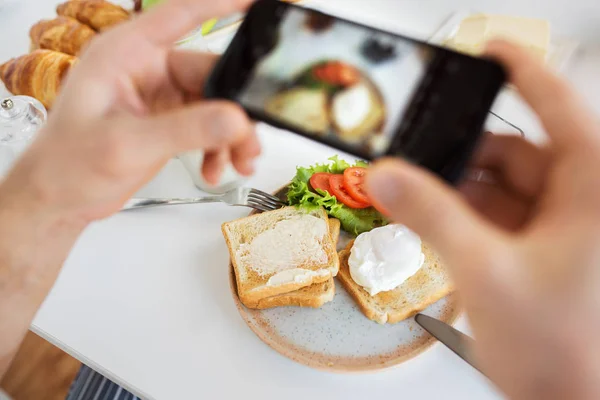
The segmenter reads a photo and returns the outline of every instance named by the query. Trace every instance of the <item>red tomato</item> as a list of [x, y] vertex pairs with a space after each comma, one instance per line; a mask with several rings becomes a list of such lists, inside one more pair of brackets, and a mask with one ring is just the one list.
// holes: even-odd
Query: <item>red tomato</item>
[[358, 83], [360, 79], [360, 75], [356, 69], [340, 62], [337, 66], [338, 69], [337, 74], [337, 79], [340, 85], [347, 87]]
[[327, 62], [318, 66], [313, 69], [313, 75], [316, 79], [330, 84], [331, 85], [349, 87], [359, 82], [361, 78], [360, 72], [354, 67], [338, 61], [333, 61], [331, 62]]
[[361, 167], [352, 167], [346, 169], [343, 174], [344, 178], [344, 187], [348, 194], [355, 200], [362, 203], [371, 204], [371, 203], [364, 189], [364, 178], [366, 173], [366, 169]]
[[323, 77], [324, 75], [324, 80], [331, 84], [335, 85], [337, 84], [336, 75], [336, 71], [334, 65], [331, 63], [329, 63], [325, 65], [324, 70]]
[[332, 83], [328, 68], [328, 64], [324, 64], [314, 68], [313, 73], [314, 77], [318, 80], [323, 82]]
[[311, 176], [311, 177], [309, 181], [312, 188], [316, 190], [317, 189], [323, 190], [328, 192], [331, 193], [329, 182], [329, 177], [332, 175], [328, 173], [316, 173]]
[[355, 200], [349, 195], [344, 187], [344, 179], [343, 175], [330, 175], [329, 182], [331, 189], [330, 193], [336, 197], [338, 201], [351, 208], [356, 209], [368, 208], [371, 204], [360, 202]]

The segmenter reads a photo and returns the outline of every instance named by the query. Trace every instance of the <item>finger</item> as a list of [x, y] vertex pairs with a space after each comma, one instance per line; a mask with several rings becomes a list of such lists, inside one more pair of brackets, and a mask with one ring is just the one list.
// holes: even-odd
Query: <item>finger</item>
[[529, 198], [539, 195], [545, 183], [551, 161], [551, 154], [549, 149], [539, 147], [518, 136], [487, 134], [477, 149], [471, 165], [475, 167], [495, 171], [496, 175], [506, 186], [515, 191], [518, 195]]
[[138, 127], [150, 144], [172, 155], [191, 150], [202, 149], [209, 152], [234, 146], [244, 141], [253, 131], [253, 126], [242, 109], [232, 103], [220, 101], [197, 103], [141, 120]]
[[171, 46], [178, 40], [209, 19], [225, 16], [246, 9], [254, 0], [169, 0], [153, 8], [131, 22], [126, 28], [130, 33], [134, 33], [157, 45]]
[[255, 170], [255, 160], [261, 153], [261, 146], [255, 131], [254, 131], [242, 142], [234, 147], [231, 152], [231, 158], [233, 165], [238, 172], [244, 176], [248, 176], [253, 174]]
[[459, 268], [458, 274], [474, 268], [479, 269], [482, 262], [498, 254], [501, 243], [502, 234], [482, 218], [461, 198], [460, 194], [424, 170], [400, 160], [389, 160], [378, 163], [370, 170], [366, 180], [367, 190], [376, 207], [383, 210], [395, 221], [406, 225], [423, 237], [425, 241], [431, 244], [452, 267]]
[[205, 155], [204, 161], [202, 167], [202, 174], [207, 181], [208, 182], [213, 185], [217, 185], [223, 173], [225, 168], [229, 162], [229, 153], [228, 149], [224, 148], [216, 151], [210, 152]]
[[167, 59], [169, 71], [172, 80], [178, 88], [187, 93], [201, 95], [206, 77], [208, 76], [219, 56], [211, 54], [190, 51], [172, 50], [169, 54]]
[[507, 70], [510, 79], [525, 100], [533, 109], [539, 117], [545, 129], [556, 145], [565, 148], [586, 146], [592, 143], [599, 144], [600, 140], [596, 132], [598, 124], [592, 113], [567, 83], [552, 72], [530, 54], [522, 48], [503, 41], [494, 41], [489, 43], [486, 49], [486, 54], [502, 63]]
[[491, 185], [486, 183], [471, 181], [466, 181], [460, 185], [459, 190], [468, 203], [486, 219], [498, 227], [513, 232], [517, 231], [522, 228], [529, 219], [532, 203], [514, 195], [512, 192], [499, 185]]

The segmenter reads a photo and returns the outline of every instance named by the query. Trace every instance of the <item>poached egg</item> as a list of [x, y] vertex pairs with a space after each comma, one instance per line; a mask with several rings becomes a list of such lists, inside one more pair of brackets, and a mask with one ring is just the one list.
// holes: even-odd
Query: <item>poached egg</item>
[[333, 99], [332, 108], [333, 114], [336, 122], [343, 130], [351, 130], [356, 128], [361, 125], [368, 116], [373, 106], [369, 88], [363, 83], [345, 89], [337, 94]]
[[355, 241], [348, 261], [351, 278], [373, 296], [379, 293], [392, 290], [399, 286], [416, 273], [424, 263], [424, 256], [422, 249], [420, 237], [403, 225], [390, 224], [359, 235]]

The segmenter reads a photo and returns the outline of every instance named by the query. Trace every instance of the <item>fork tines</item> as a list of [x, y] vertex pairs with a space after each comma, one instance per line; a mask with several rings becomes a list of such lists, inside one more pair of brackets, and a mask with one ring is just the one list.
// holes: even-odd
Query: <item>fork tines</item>
[[283, 207], [287, 204], [280, 199], [272, 195], [256, 189], [251, 189], [248, 195], [248, 204], [262, 211], [269, 211], [278, 209]]

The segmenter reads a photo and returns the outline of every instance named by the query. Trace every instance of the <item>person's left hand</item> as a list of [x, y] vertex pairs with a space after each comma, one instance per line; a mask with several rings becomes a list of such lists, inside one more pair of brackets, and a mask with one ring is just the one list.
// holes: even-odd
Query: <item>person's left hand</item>
[[215, 61], [214, 55], [172, 49], [173, 43], [206, 20], [241, 10], [250, 4], [251, 0], [170, 0], [164, 4], [99, 36], [87, 49], [78, 65], [71, 71], [47, 123], [32, 146], [17, 164], [2, 186], [2, 197], [18, 196], [18, 204], [42, 205], [45, 211], [60, 219], [74, 219], [85, 223], [108, 216], [118, 211], [126, 200], [163, 167], [168, 160], [179, 153], [194, 149], [203, 149], [206, 153], [203, 172], [206, 179], [215, 183], [226, 163], [231, 162], [242, 175], [253, 173], [253, 161], [260, 151], [254, 128], [242, 109], [231, 103], [220, 101], [203, 101], [202, 96], [203, 84]]

